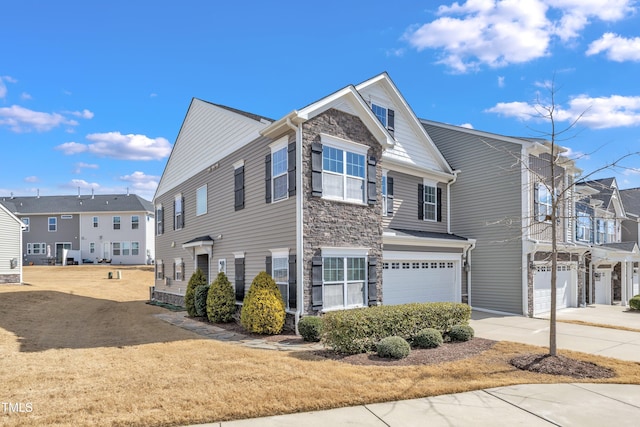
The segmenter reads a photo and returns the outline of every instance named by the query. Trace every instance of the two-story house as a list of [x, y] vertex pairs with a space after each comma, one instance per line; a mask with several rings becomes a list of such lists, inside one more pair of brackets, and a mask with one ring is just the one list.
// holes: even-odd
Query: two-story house
[[0, 240], [0, 284], [14, 283], [22, 283], [22, 259], [21, 255], [22, 231], [24, 227], [23, 223], [4, 206], [0, 203], [0, 236], [2, 236]]
[[152, 264], [154, 257], [155, 224], [153, 206], [150, 202], [136, 195], [131, 194], [97, 195], [12, 197], [0, 199], [0, 203], [4, 205], [24, 223], [25, 228], [22, 234], [22, 259], [25, 264], [64, 263], [70, 252], [77, 263], [106, 261], [116, 264]]
[[[621, 232], [622, 241], [629, 242], [634, 242], [640, 245], [640, 188], [632, 188], [630, 189], [619, 190], [620, 195], [627, 217], [622, 221]], [[640, 275], [638, 274], [639, 262], [635, 262], [633, 268], [632, 284], [631, 295], [634, 296], [640, 294]]]
[[578, 184], [576, 193], [580, 195], [576, 202], [576, 242], [581, 243], [587, 243], [592, 247], [585, 266], [588, 270], [586, 292], [585, 299], [586, 303], [609, 304], [619, 302], [625, 306], [632, 294], [633, 284], [634, 266], [640, 259], [637, 241], [629, 238], [623, 234], [623, 224], [628, 223], [628, 218], [615, 177], [588, 181]]
[[458, 175], [444, 159], [388, 75], [383, 73], [358, 85], [350, 85], [275, 120], [193, 98], [154, 197], [157, 221], [156, 252], [156, 280], [152, 298], [180, 304], [189, 278], [198, 266], [211, 282], [219, 271], [225, 271], [234, 285], [237, 299], [240, 303], [253, 278], [262, 270], [271, 274], [282, 291], [290, 320], [324, 311], [379, 304], [395, 304], [414, 301], [466, 301], [470, 273], [468, 265], [474, 241], [451, 233], [451, 187]]
[[580, 304], [585, 281], [585, 255], [590, 247], [577, 245], [574, 241], [573, 184], [577, 170], [573, 162], [560, 155], [554, 171], [555, 185], [551, 186], [550, 144], [542, 140], [510, 137], [422, 119], [424, 128], [452, 167], [461, 171], [455, 184], [451, 190], [452, 230], [477, 241], [470, 267], [473, 279], [469, 300], [474, 309], [531, 316], [549, 312], [551, 308], [551, 237], [552, 187], [561, 201], [556, 212], [558, 253], [556, 308], [575, 307]]

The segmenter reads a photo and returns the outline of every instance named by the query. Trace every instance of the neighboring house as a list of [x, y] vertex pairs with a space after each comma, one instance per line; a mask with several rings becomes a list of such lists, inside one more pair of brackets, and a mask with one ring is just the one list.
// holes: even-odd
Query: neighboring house
[[[627, 217], [622, 222], [621, 233], [622, 241], [629, 242], [634, 242], [640, 245], [640, 188], [633, 188], [619, 191], [621, 198]], [[640, 280], [638, 272], [640, 262], [636, 262], [633, 267], [633, 271], [631, 295], [640, 295]]]
[[155, 222], [152, 203], [135, 195], [120, 194], [118, 195], [56, 196], [15, 197], [0, 199], [0, 204], [3, 204], [25, 224], [22, 246], [22, 258], [25, 264], [66, 263], [68, 257], [79, 263], [88, 262], [108, 261], [114, 264], [152, 264], [154, 257]]
[[386, 72], [358, 85], [345, 87], [276, 121], [193, 98], [154, 197], [157, 221], [156, 252], [156, 277], [153, 299], [181, 304], [189, 278], [198, 266], [211, 282], [219, 271], [224, 271], [234, 285], [237, 300], [240, 304], [254, 277], [262, 270], [271, 274], [281, 290], [290, 320], [324, 311], [371, 305], [426, 301], [467, 301], [469, 253], [475, 241], [450, 233], [450, 190], [458, 175], [444, 159]]
[[21, 249], [23, 223], [4, 206], [0, 203], [0, 236], [3, 236], [0, 240], [0, 284], [13, 283], [22, 283], [22, 272]]
[[[551, 225], [549, 215], [551, 211], [549, 154], [551, 145], [543, 141], [510, 137], [426, 120], [421, 120], [424, 128], [452, 167], [461, 171], [455, 184], [451, 188], [451, 227], [455, 232], [476, 240], [470, 267], [473, 279], [468, 302], [476, 309], [533, 316], [549, 312], [551, 308]], [[558, 223], [557, 309], [581, 305], [585, 278], [585, 255], [590, 249], [588, 245], [576, 245], [574, 240], [573, 181], [578, 171], [572, 161], [561, 156], [555, 173], [558, 192], [567, 196], [557, 213]]]

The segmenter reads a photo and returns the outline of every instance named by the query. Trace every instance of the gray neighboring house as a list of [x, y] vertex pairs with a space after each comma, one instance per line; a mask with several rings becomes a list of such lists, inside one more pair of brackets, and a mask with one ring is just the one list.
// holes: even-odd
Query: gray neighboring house
[[11, 211], [0, 203], [0, 236], [3, 236], [0, 240], [0, 284], [9, 284], [22, 283], [22, 271], [21, 248], [23, 224]]
[[154, 257], [155, 222], [153, 206], [150, 202], [132, 194], [118, 194], [114, 195], [102, 195], [7, 197], [0, 199], [1, 203], [25, 224], [25, 228], [22, 234], [22, 260], [24, 265], [53, 264], [63, 264], [70, 258], [79, 263], [107, 260], [114, 264], [152, 264]]
[[290, 324], [302, 316], [328, 311], [370, 305], [428, 301], [466, 301], [469, 278], [468, 260], [475, 241], [453, 234], [449, 220], [451, 216], [451, 188], [457, 176], [430, 138], [386, 72], [358, 85], [351, 85], [275, 120], [193, 98], [154, 196], [157, 222], [156, 251], [156, 277], [152, 299], [181, 304], [190, 276], [199, 267], [211, 282], [220, 271], [225, 272], [235, 288], [236, 298], [240, 304], [254, 277], [262, 270], [272, 274], [282, 293]]
[[[422, 124], [433, 141], [452, 167], [461, 171], [451, 190], [451, 226], [454, 231], [477, 241], [469, 264], [473, 279], [468, 301], [474, 308], [493, 312], [535, 316], [551, 310], [550, 223], [547, 216], [550, 211], [549, 146], [545, 141], [504, 136], [422, 119]], [[585, 256], [590, 249], [589, 245], [577, 245], [574, 238], [574, 210], [572, 188], [574, 178], [579, 171], [571, 160], [564, 159], [556, 172], [558, 189], [569, 189], [567, 203], [560, 208], [558, 230], [559, 256], [557, 290], [557, 309], [580, 306], [584, 302]]]
[[[630, 242], [634, 242], [640, 245], [640, 188], [626, 189], [620, 190], [620, 194], [627, 217], [622, 222], [621, 232], [623, 241]], [[640, 281], [638, 271], [640, 263], [636, 262], [633, 267], [633, 274], [631, 292], [631, 296], [640, 294]]]

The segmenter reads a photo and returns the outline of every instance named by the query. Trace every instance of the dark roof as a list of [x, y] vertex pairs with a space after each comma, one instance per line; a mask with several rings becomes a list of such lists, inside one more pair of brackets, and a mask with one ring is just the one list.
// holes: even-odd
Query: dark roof
[[70, 213], [97, 212], [153, 212], [154, 210], [152, 203], [136, 195], [116, 194], [115, 195], [57, 196], [6, 197], [0, 198], [0, 202], [12, 212], [19, 215], [30, 214], [47, 214]]
[[433, 238], [440, 239], [455, 240], [466, 241], [469, 239], [453, 234], [444, 233], [421, 231], [416, 230], [398, 229], [394, 229], [390, 228], [389, 230], [395, 232], [399, 236], [406, 236], [422, 238]]
[[201, 101], [214, 106], [225, 109], [234, 113], [242, 115], [246, 117], [257, 121], [261, 121], [265, 120], [271, 122], [275, 121], [273, 119], [262, 116], [237, 109], [227, 106], [210, 102], [199, 98], [196, 98]]
[[621, 196], [622, 203], [626, 212], [634, 214], [640, 216], [640, 188], [633, 188], [631, 189], [620, 190], [619, 192]]
[[197, 237], [188, 241], [184, 243], [185, 245], [188, 244], [201, 242], [212, 241], [214, 240], [211, 236], [207, 235], [208, 236]]
[[600, 179], [588, 181], [578, 184], [580, 185], [584, 185], [599, 191], [600, 192], [590, 197], [593, 199], [602, 200], [605, 208], [609, 206], [614, 190], [613, 185], [615, 178], [603, 178], [605, 179]]
[[621, 242], [617, 243], [607, 243], [600, 246], [602, 247], [620, 250], [628, 252], [632, 252], [636, 243], [637, 242]]

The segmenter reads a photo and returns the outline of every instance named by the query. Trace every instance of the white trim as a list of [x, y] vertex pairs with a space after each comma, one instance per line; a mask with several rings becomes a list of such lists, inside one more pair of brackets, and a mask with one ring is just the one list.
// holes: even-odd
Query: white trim
[[394, 244], [398, 245], [425, 246], [448, 247], [464, 249], [473, 245], [476, 243], [476, 239], [458, 240], [423, 237], [407, 236], [399, 236], [394, 233], [396, 232], [388, 231], [383, 231], [383, 245], [390, 245]]
[[321, 141], [322, 145], [326, 145], [340, 150], [347, 151], [366, 156], [370, 148], [369, 146], [327, 134], [321, 133]]
[[245, 252], [232, 252], [232, 255], [233, 253], [235, 259], [244, 258], [245, 258]]
[[[204, 215], [208, 213], [208, 186], [205, 182], [205, 184], [201, 186], [196, 189], [196, 216], [199, 216]], [[199, 196], [199, 192], [204, 188], [204, 211], [199, 213], [198, 212], [198, 204], [200, 200]]]
[[241, 167], [244, 167], [245, 163], [244, 159], [242, 159], [238, 161], [234, 163], [233, 162], [233, 166], [234, 170], [235, 170]]
[[272, 258], [282, 258], [287, 257], [288, 259], [289, 253], [290, 248], [277, 248], [275, 249], [270, 249], [271, 254]]
[[288, 136], [284, 136], [276, 140], [270, 144], [268, 145], [272, 153], [288, 146]]
[[371, 248], [361, 247], [320, 247], [321, 251], [322, 257], [339, 257], [350, 256], [367, 257]]
[[428, 252], [399, 251], [389, 250], [385, 250], [383, 253], [383, 261], [393, 260], [394, 261], [399, 260], [412, 261], [410, 260], [429, 261], [453, 261], [462, 262], [463, 253]]

